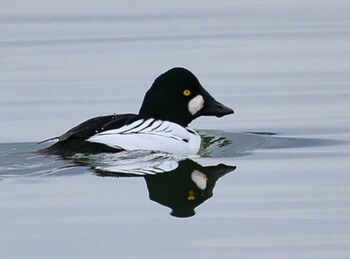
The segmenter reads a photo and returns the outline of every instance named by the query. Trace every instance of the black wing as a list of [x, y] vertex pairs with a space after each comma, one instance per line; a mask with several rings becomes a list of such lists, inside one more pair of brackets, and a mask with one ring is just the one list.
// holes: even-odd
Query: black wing
[[59, 142], [63, 142], [67, 140], [76, 139], [86, 139], [98, 133], [108, 130], [112, 129], [116, 129], [134, 121], [138, 118], [138, 115], [132, 114], [124, 114], [120, 115], [115, 115], [101, 116], [90, 119], [82, 123], [71, 129], [59, 137]]
[[77, 153], [87, 153], [92, 154], [104, 152], [118, 152], [123, 150], [110, 147], [103, 144], [95, 143], [91, 143], [85, 140], [97, 133], [112, 129], [116, 129], [125, 125], [131, 123], [140, 118], [140, 116], [133, 114], [125, 114], [121, 115], [112, 115], [96, 117], [88, 120], [82, 123], [71, 129], [59, 137], [54, 139], [60, 140], [47, 148], [37, 151], [42, 154], [52, 154], [59, 155], [65, 158], [66, 157], [73, 155]]

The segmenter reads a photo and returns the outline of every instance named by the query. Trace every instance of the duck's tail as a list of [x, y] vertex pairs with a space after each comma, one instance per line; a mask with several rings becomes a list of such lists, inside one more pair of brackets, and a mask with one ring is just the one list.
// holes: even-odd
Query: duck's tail
[[59, 137], [55, 137], [47, 139], [46, 139], [37, 143], [37, 144], [41, 144], [49, 141], [59, 139]]

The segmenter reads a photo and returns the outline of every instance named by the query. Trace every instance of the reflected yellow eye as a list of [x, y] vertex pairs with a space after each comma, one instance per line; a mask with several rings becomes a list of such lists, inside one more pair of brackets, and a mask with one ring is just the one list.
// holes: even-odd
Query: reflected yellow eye
[[187, 89], [183, 91], [183, 95], [185, 96], [189, 96], [191, 93], [191, 91]]
[[194, 192], [195, 191], [190, 190], [188, 194], [188, 195], [187, 199], [190, 201], [196, 200], [194, 199], [196, 198]]

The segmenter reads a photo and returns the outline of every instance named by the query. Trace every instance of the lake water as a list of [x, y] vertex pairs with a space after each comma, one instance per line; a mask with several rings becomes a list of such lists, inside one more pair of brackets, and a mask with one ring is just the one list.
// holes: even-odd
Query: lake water
[[[0, 202], [0, 258], [270, 258], [350, 258], [350, 21], [348, 1], [206, 1], [179, 1], [172, 3], [156, 3], [104, 1], [36, 1], [24, 2], [2, 0], [0, 12]], [[201, 117], [191, 124], [203, 137], [203, 149], [200, 156], [187, 158], [157, 153], [137, 152], [117, 154], [79, 155], [66, 159], [56, 156], [45, 156], [35, 152], [49, 144], [37, 145], [38, 141], [59, 135], [87, 118], [114, 113], [137, 112], [144, 94], [158, 75], [174, 66], [183, 66], [193, 71], [207, 90], [218, 100], [235, 110], [235, 114], [221, 118]]]

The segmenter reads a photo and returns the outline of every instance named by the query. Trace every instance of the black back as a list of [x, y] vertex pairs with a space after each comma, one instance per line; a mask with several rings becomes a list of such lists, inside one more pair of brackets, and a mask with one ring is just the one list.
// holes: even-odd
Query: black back
[[96, 134], [107, 130], [119, 128], [127, 124], [131, 123], [140, 118], [137, 114], [124, 114], [122, 115], [115, 115], [101, 116], [90, 119], [82, 123], [71, 129], [59, 137], [59, 141], [48, 148], [39, 151], [42, 153], [56, 154], [64, 157], [72, 155], [76, 153], [90, 153], [111, 152], [115, 152], [122, 151], [102, 144], [97, 143], [93, 143], [85, 141], [87, 139]]
[[133, 122], [138, 116], [134, 114], [124, 114], [120, 115], [112, 115], [95, 117], [84, 122], [71, 129], [59, 137], [59, 141], [63, 141], [74, 138], [86, 139], [96, 134], [107, 130], [114, 129], [124, 126], [126, 124]]

